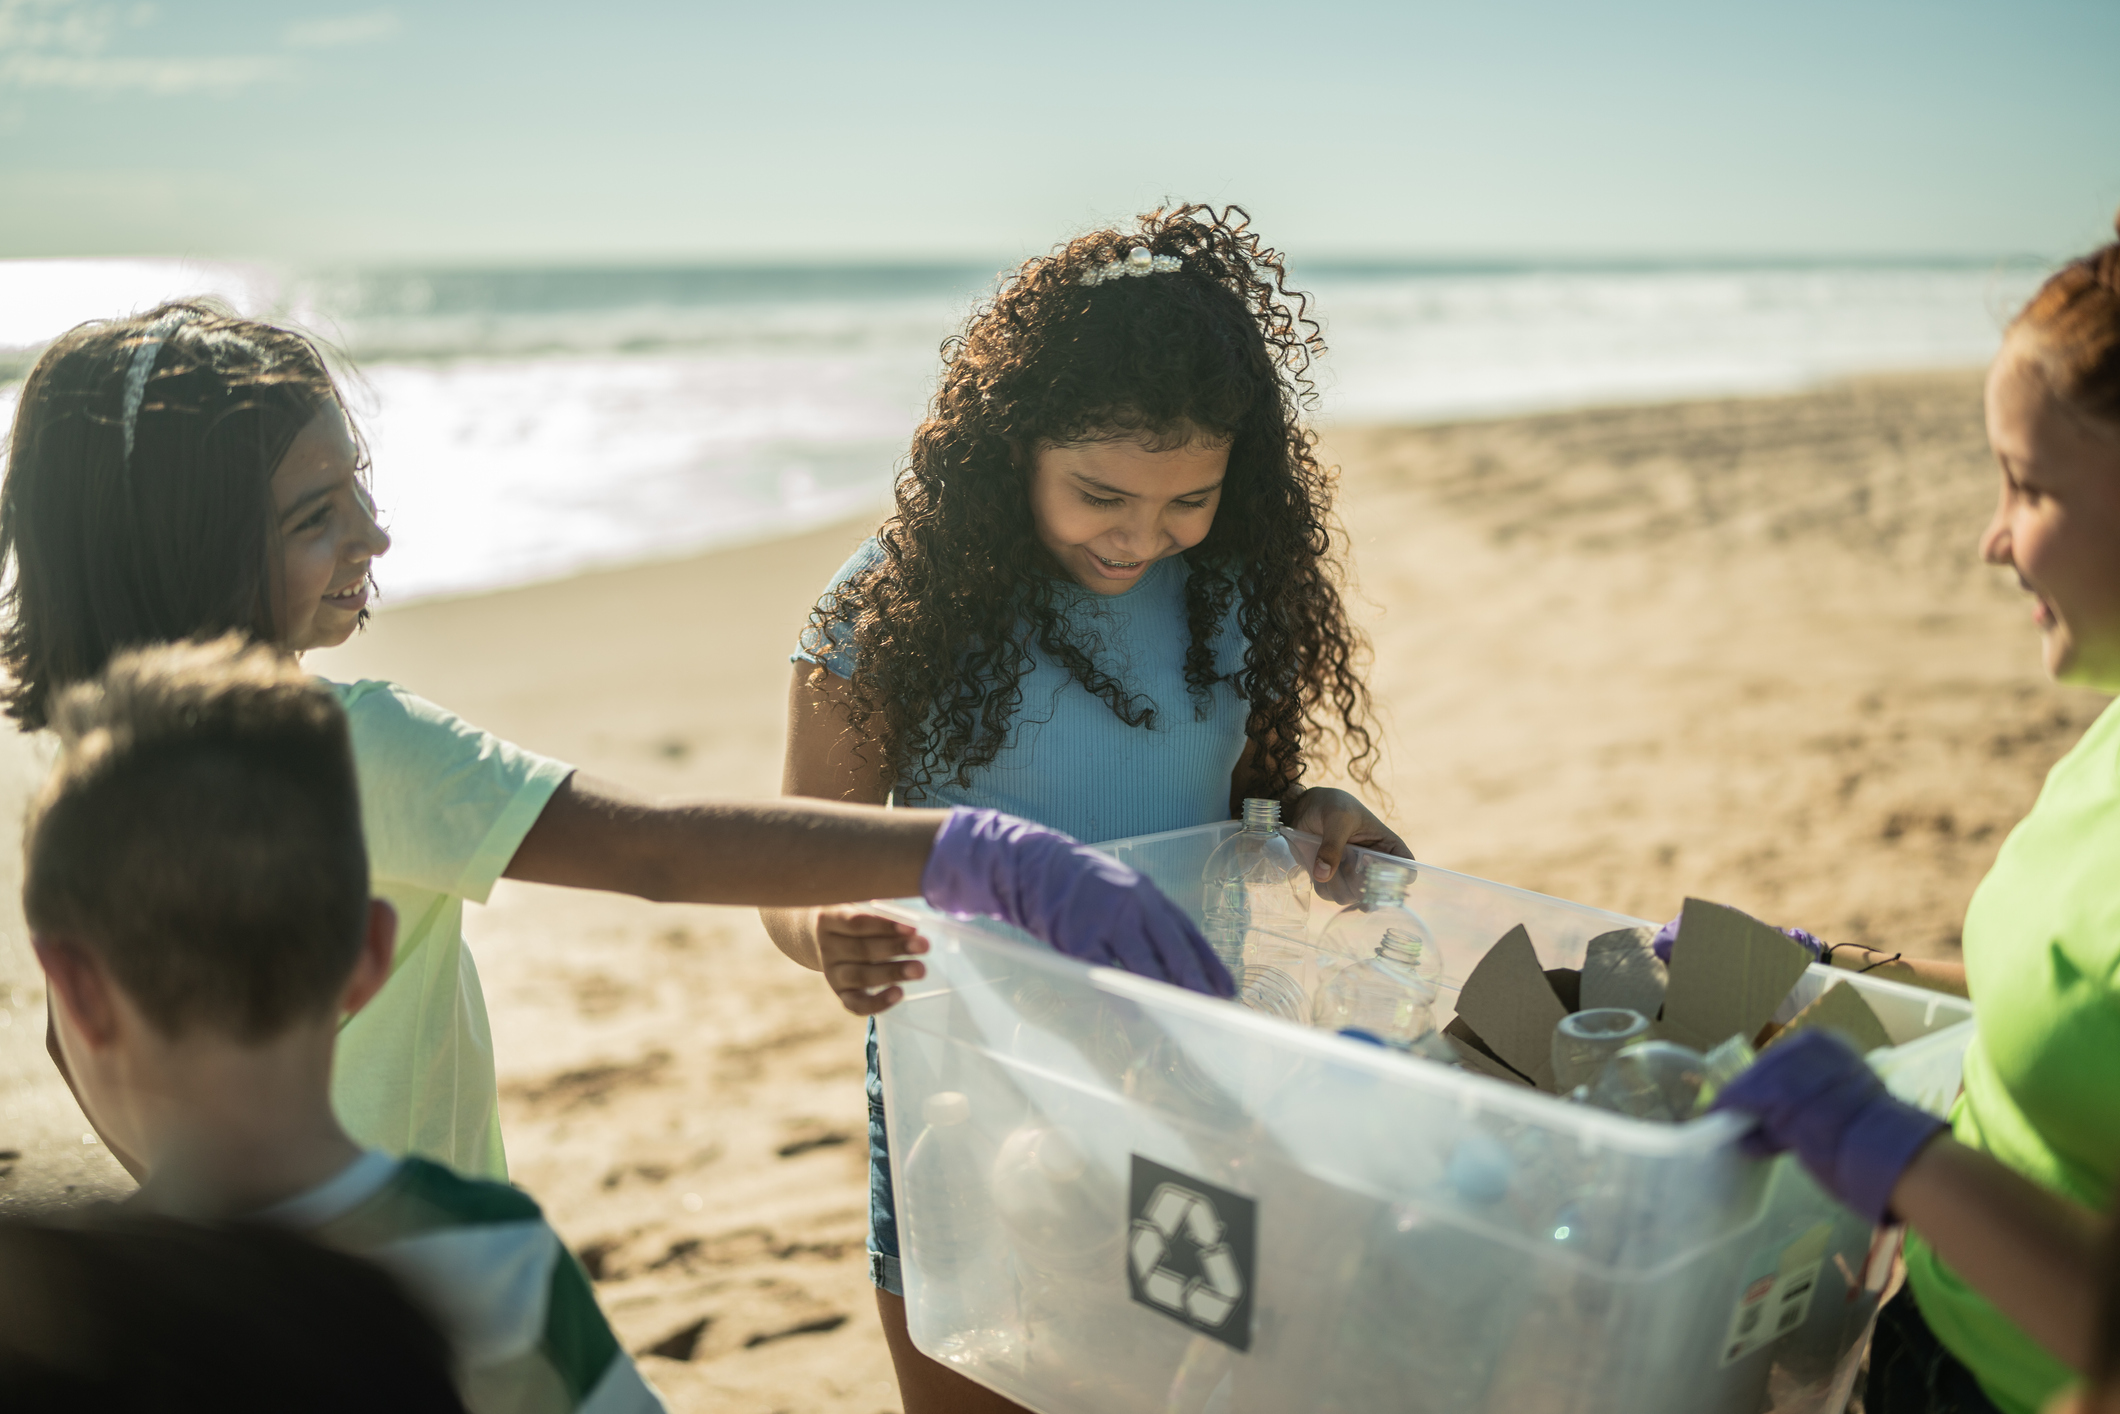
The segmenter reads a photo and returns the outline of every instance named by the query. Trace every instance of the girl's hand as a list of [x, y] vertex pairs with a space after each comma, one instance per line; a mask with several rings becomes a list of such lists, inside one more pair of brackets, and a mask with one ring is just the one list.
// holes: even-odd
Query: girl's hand
[[1755, 1158], [1792, 1150], [1818, 1183], [1872, 1224], [1892, 1221], [1890, 1200], [1897, 1183], [1923, 1147], [1949, 1128], [1944, 1120], [1895, 1098], [1861, 1056], [1837, 1035], [1810, 1030], [1775, 1045], [1717, 1096], [1712, 1109], [1740, 1113], [1757, 1124], [1742, 1142], [1745, 1150]]
[[877, 1015], [904, 998], [901, 982], [917, 980], [925, 975], [924, 965], [905, 956], [926, 952], [929, 944], [909, 925], [864, 911], [856, 905], [818, 909], [815, 929], [820, 967], [824, 978], [847, 1010], [857, 1016]]
[[1339, 878], [1343, 853], [1350, 844], [1409, 859], [1413, 857], [1408, 846], [1355, 796], [1336, 788], [1314, 788], [1304, 791], [1295, 802], [1289, 822], [1293, 829], [1322, 836], [1312, 868], [1313, 878], [1327, 900], [1345, 903], [1354, 901], [1352, 887], [1342, 882], [1331, 888]]

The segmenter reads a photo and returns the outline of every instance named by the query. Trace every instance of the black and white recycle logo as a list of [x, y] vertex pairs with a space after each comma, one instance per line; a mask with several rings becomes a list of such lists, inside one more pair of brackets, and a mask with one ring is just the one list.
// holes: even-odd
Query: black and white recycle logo
[[1256, 1201], [1137, 1156], [1133, 1156], [1127, 1268], [1132, 1299], [1239, 1350], [1249, 1350], [1255, 1269]]

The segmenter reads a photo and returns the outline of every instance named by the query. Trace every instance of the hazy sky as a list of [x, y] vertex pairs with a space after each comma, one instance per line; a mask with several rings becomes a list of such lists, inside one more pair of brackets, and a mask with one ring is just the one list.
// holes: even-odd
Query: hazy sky
[[1245, 203], [1273, 240], [1301, 255], [2067, 253], [2109, 236], [2120, 193], [2120, 0], [1729, 0], [1263, 4], [740, 4], [433, 0], [387, 8], [312, 0], [0, 0], [0, 255], [194, 254], [333, 261], [1011, 256], [1168, 196]]

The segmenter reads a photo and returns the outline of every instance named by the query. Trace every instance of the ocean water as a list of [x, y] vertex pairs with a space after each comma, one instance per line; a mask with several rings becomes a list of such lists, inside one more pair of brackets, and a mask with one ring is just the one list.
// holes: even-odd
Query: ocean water
[[[0, 261], [0, 415], [10, 416], [17, 381], [41, 344], [79, 320], [132, 311], [174, 295], [215, 294], [243, 312], [292, 320], [321, 335], [350, 361], [349, 400], [373, 452], [376, 496], [397, 543], [379, 570], [386, 604], [475, 591], [789, 532], [846, 515], [879, 512], [939, 369], [938, 346], [992, 286], [991, 266], [325, 271], [175, 261]], [[1788, 390], [1851, 373], [1978, 365], [1991, 355], [2001, 326], [2045, 272], [2033, 264], [1575, 265], [1324, 265], [1295, 272], [1313, 294], [1330, 349], [1316, 376], [1320, 423], [1446, 419], [1649, 399]]]

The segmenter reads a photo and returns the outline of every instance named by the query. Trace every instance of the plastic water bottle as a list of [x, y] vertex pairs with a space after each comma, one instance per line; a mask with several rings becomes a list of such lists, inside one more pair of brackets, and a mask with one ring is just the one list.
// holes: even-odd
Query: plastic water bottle
[[1704, 1078], [1705, 1058], [1696, 1050], [1669, 1042], [1650, 1040], [1633, 1042], [1614, 1055], [1588, 1091], [1587, 1102], [1593, 1106], [1641, 1119], [1679, 1124], [1693, 1116]]
[[1367, 1033], [1395, 1050], [1411, 1050], [1436, 1030], [1432, 1008], [1437, 990], [1433, 943], [1424, 949], [1422, 939], [1387, 930], [1370, 958], [1343, 966], [1320, 989], [1311, 1013], [1312, 1024], [1335, 1032], [1354, 1030]]
[[1388, 930], [1420, 941], [1429, 959], [1424, 965], [1424, 975], [1440, 978], [1441, 960], [1428, 925], [1408, 904], [1408, 894], [1418, 875], [1413, 864], [1382, 858], [1368, 858], [1363, 865], [1358, 902], [1332, 916], [1320, 932], [1317, 948], [1331, 958], [1358, 961], [1372, 956]]
[[1297, 861], [1279, 826], [1280, 806], [1278, 801], [1248, 797], [1244, 802], [1242, 828], [1216, 848], [1202, 873], [1205, 937], [1238, 984], [1240, 999], [1255, 1009], [1299, 1021], [1305, 1016], [1305, 993], [1296, 976], [1311, 955], [1307, 934], [1312, 890], [1308, 871]]
[[976, 1264], [993, 1233], [994, 1220], [989, 1182], [990, 1155], [972, 1119], [969, 1098], [959, 1091], [937, 1091], [926, 1097], [921, 1106], [925, 1126], [906, 1155], [897, 1200], [910, 1229], [909, 1253], [933, 1295], [937, 1287], [955, 1286], [957, 1277]]

